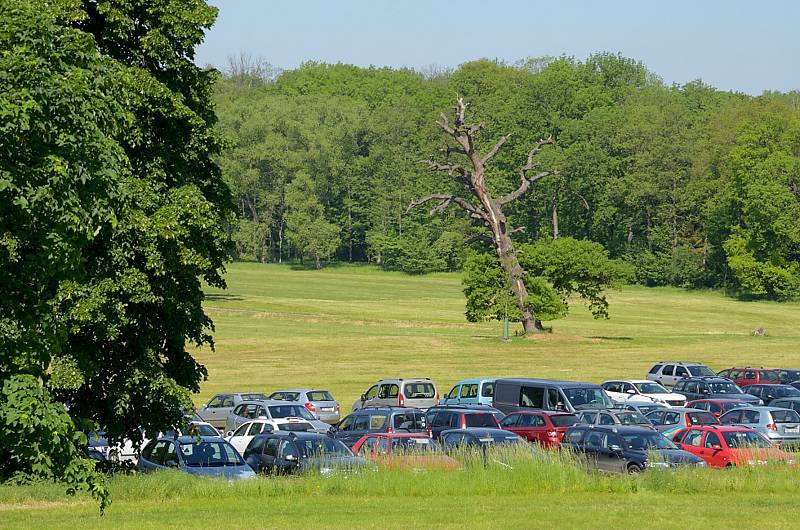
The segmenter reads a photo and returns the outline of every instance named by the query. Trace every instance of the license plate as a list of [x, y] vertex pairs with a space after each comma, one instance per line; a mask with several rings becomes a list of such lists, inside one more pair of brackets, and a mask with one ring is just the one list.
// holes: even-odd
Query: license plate
[[800, 426], [797, 426], [793, 427], [788, 427], [784, 429], [784, 432], [787, 433], [795, 434], [800, 433]]
[[333, 412], [333, 407], [321, 407], [320, 411], [321, 410], [323, 412]]

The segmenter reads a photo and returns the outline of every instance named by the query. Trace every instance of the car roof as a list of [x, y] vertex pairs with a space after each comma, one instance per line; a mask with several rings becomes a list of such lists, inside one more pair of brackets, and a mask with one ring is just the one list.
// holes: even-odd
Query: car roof
[[569, 415], [574, 416], [577, 414], [566, 411], [540, 410], [519, 410], [511, 413], [509, 415], [513, 414], [528, 415], [544, 415], [548, 416]]
[[174, 441], [181, 444], [187, 444], [196, 443], [198, 440], [204, 442], [223, 442], [228, 443], [220, 436], [199, 436], [201, 437], [186, 435], [182, 435], [176, 438], [172, 436], [162, 436], [158, 438], [158, 441]]
[[500, 378], [496, 380], [498, 384], [499, 382], [518, 384], [528, 384], [532, 383], [537, 384], [549, 384], [567, 388], [581, 388], [590, 387], [595, 388], [601, 386], [594, 383], [570, 381], [566, 381], [531, 378]]
[[[733, 403], [745, 403], [747, 402], [740, 399], [730, 398], [701, 398], [703, 399], [698, 399], [687, 402], [687, 406], [691, 403], [704, 402]], [[689, 408], [691, 407], [686, 407]]]
[[364, 435], [365, 437], [376, 438], [426, 438], [430, 439], [427, 433], [385, 433], [381, 432], [379, 433], [368, 433]]
[[479, 383], [488, 382], [492, 382], [496, 380], [496, 378], [476, 378], [472, 379], [466, 379], [460, 380], [457, 382], [453, 384], [453, 386], [465, 384]]
[[276, 437], [298, 439], [302, 440], [305, 439], [332, 439], [327, 434], [323, 434], [304, 431], [275, 431], [268, 433], [262, 433], [255, 436], [268, 437]]
[[[702, 412], [707, 413], [709, 412], [704, 410], [688, 407], [668, 407], [659, 410], [658, 412], [662, 412], [662, 411], [687, 413], [694, 412]], [[649, 414], [656, 412], [657, 411], [651, 411]]]
[[511, 431], [502, 429], [494, 428], [470, 427], [462, 429], [449, 429], [442, 431], [441, 435], [443, 435], [452, 432], [456, 432], [467, 433], [475, 435], [490, 434], [499, 434], [516, 435]]
[[739, 426], [720, 424], [716, 424], [712, 425], [693, 425], [684, 429], [693, 429], [712, 430], [724, 432], [737, 432], [746, 431], [744, 432], [755, 431], [752, 428], [744, 426]]
[[784, 397], [778, 398], [772, 401], [771, 403], [781, 401], [779, 402], [788, 401], [800, 401], [800, 397], [796, 396], [792, 397]]
[[732, 382], [732, 380], [728, 378], [721, 376], [692, 376], [690, 377], [685, 377], [680, 380], [685, 381], [701, 381], [710, 382], [715, 381], [720, 382], [718, 381]]
[[659, 361], [655, 363], [654, 364], [654, 365], [661, 364], [671, 364], [689, 366], [689, 365], [694, 366], [705, 366], [705, 364], [700, 362], [690, 361]]
[[738, 407], [728, 412], [748, 410], [753, 410], [761, 412], [766, 412], [779, 411], [792, 410], [790, 409], [786, 409], [782, 407], [766, 406], [748, 406], [744, 407]]
[[618, 382], [634, 384], [653, 383], [658, 383], [652, 380], [642, 379], [612, 379], [603, 382], [602, 384], [613, 382]]
[[309, 392], [329, 392], [325, 389], [313, 388], [304, 388], [302, 389], [281, 389], [270, 393], [270, 395], [277, 393], [296, 392], [300, 393]]
[[432, 382], [429, 377], [412, 377], [410, 378], [393, 378], [381, 379], [374, 384], [378, 384], [390, 382]]
[[649, 434], [657, 432], [648, 427], [637, 426], [633, 425], [576, 425], [569, 428], [572, 429], [583, 428], [589, 430], [608, 432], [613, 432], [621, 434], [630, 433], [645, 433]]
[[416, 412], [423, 413], [422, 409], [417, 408], [413, 407], [401, 407], [383, 406], [378, 407], [367, 407], [351, 412], [350, 415], [363, 414], [377, 412], [385, 413], [404, 412]]
[[[255, 400], [243, 400], [241, 404], [258, 404], [268, 406], [285, 406], [290, 403], [284, 400], [262, 399], [257, 399]], [[299, 405], [291, 405], [294, 406], [301, 406]]]

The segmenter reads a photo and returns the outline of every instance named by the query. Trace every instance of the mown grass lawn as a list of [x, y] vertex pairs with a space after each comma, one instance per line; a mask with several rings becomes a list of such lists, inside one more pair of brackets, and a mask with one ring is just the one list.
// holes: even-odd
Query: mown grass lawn
[[[643, 377], [654, 361], [669, 359], [701, 360], [717, 370], [733, 365], [800, 366], [800, 305], [795, 303], [741, 302], [719, 293], [633, 287], [610, 293], [611, 320], [594, 320], [578, 302], [567, 319], [553, 322], [553, 333], [502, 342], [500, 323], [470, 324], [463, 319], [464, 303], [458, 274], [436, 274], [416, 277], [364, 267], [339, 266], [321, 271], [295, 270], [285, 265], [231, 264], [227, 292], [209, 289], [206, 307], [216, 324], [217, 351], [200, 350], [196, 355], [208, 368], [210, 377], [195, 400], [199, 405], [216, 392], [244, 390], [272, 391], [282, 387], [306, 386], [327, 388], [341, 401], [343, 412], [372, 383], [381, 377], [431, 376], [444, 394], [457, 379], [480, 376], [533, 376], [598, 382], [611, 377]], [[262, 478], [239, 485], [178, 475], [115, 477], [110, 482], [114, 501], [106, 516], [99, 520], [95, 503], [83, 496], [66, 497], [60, 485], [0, 486], [0, 528], [38, 527], [45, 528], [198, 528], [449, 527], [453, 528], [546, 527], [684, 528], [688, 525], [717, 527], [749, 521], [763, 528], [791, 527], [798, 520], [798, 475], [794, 469], [683, 470], [678, 472], [648, 472], [637, 478], [597, 476], [574, 466], [523, 458], [513, 462], [513, 470], [498, 464], [447, 473], [372, 473], [355, 477]], [[766, 337], [750, 336], [754, 326], [766, 327]]]

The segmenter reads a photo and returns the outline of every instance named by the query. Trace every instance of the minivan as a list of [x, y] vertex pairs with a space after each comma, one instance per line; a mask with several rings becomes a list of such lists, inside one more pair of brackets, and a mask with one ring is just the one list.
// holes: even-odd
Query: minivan
[[353, 405], [352, 411], [373, 407], [412, 407], [424, 410], [439, 404], [439, 395], [435, 385], [429, 378], [409, 378], [405, 379], [384, 379], [371, 386]]
[[495, 379], [468, 379], [457, 382], [450, 391], [441, 398], [440, 404], [445, 405], [479, 404], [491, 406], [494, 394]]
[[522, 410], [536, 409], [562, 411], [574, 413], [582, 409], [608, 409], [613, 408], [613, 403], [600, 385], [590, 383], [523, 378], [515, 379], [497, 379], [495, 385], [495, 392], [492, 406], [507, 414]]

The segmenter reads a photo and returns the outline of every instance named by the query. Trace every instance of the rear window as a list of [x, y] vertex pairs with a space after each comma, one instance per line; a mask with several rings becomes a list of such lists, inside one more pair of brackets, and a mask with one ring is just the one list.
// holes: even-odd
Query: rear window
[[334, 401], [334, 399], [328, 391], [313, 391], [306, 394], [308, 401]]
[[553, 425], [557, 427], [563, 427], [570, 426], [576, 424], [578, 420], [577, 416], [569, 414], [571, 415], [551, 415], [549, 418]]
[[406, 383], [403, 392], [407, 399], [433, 399], [435, 396], [435, 389], [432, 383], [426, 382], [421, 382], [417, 383]]
[[651, 374], [656, 374], [661, 369], [662, 365], [660, 364], [655, 364], [657, 365], [653, 366], [649, 372]]
[[250, 394], [242, 394], [241, 396], [243, 401], [256, 400], [264, 400], [268, 399], [266, 395], [261, 393], [252, 393]]
[[781, 379], [780, 374], [776, 371], [769, 370], [761, 372], [761, 381], [772, 381], [776, 383], [779, 383]]
[[706, 412], [694, 412], [687, 415], [693, 425], [705, 425], [718, 424], [719, 422], [713, 414]]
[[394, 429], [407, 430], [424, 430], [426, 427], [426, 417], [420, 412], [407, 412], [405, 413], [399, 413], [394, 415], [393, 420]]
[[772, 411], [771, 414], [775, 423], [800, 423], [800, 416], [796, 411], [792, 410], [787, 410], [783, 411]]
[[467, 414], [465, 419], [467, 427], [475, 427], [498, 428], [498, 422], [492, 414]]

